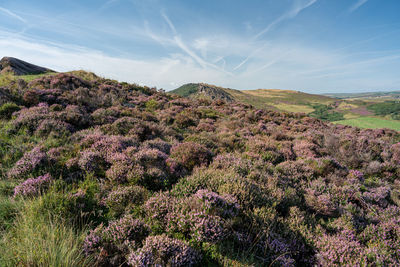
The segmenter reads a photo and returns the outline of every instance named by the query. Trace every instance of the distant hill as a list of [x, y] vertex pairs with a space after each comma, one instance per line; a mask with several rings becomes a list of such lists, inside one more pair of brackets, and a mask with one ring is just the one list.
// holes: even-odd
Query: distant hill
[[182, 86], [168, 93], [196, 99], [200, 98], [213, 100], [220, 99], [230, 102], [239, 102], [252, 105], [257, 108], [265, 108], [277, 111], [303, 113], [323, 120], [334, 121], [339, 124], [354, 125], [365, 128], [379, 128], [384, 127], [399, 130], [399, 115], [398, 108], [392, 108], [399, 104], [391, 103], [400, 99], [400, 92], [383, 92], [361, 93], [339, 94], [331, 94], [321, 95], [305, 93], [300, 91], [272, 89], [242, 90], [238, 90], [200, 83], [190, 83]]
[[207, 99], [214, 100], [220, 99], [229, 102], [235, 101], [234, 97], [224, 88], [213, 85], [202, 83], [190, 83], [182, 86], [170, 92], [184, 97], [197, 98], [203, 98]]
[[338, 98], [343, 99], [366, 99], [387, 100], [391, 100], [400, 99], [400, 91], [388, 91], [386, 92], [372, 92], [352, 93], [336, 93], [324, 94], [325, 96]]
[[171, 93], [186, 97], [193, 98], [219, 99], [231, 102], [236, 101], [250, 104], [258, 108], [270, 108], [275, 110], [291, 112], [299, 112], [310, 113], [314, 110], [311, 106], [314, 104], [333, 104], [337, 99], [321, 95], [310, 94], [298, 91], [287, 90], [269, 89], [245, 90], [239, 90], [227, 88], [223, 88], [218, 86], [200, 83], [189, 83], [191, 84], [186, 84], [170, 92]]
[[1, 74], [10, 73], [14, 75], [18, 75], [41, 74], [50, 72], [54, 72], [54, 71], [47, 68], [38, 66], [21, 60], [16, 58], [10, 57], [3, 57], [0, 61], [0, 72]]

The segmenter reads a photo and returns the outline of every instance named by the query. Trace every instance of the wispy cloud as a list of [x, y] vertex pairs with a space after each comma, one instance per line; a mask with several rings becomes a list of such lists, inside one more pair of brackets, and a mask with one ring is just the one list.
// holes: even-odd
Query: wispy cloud
[[247, 63], [250, 58], [255, 56], [259, 54], [259, 52], [263, 50], [266, 46], [267, 45], [263, 45], [263, 46], [253, 50], [245, 59], [232, 69], [235, 70], [237, 70], [242, 67], [245, 63]]
[[224, 73], [232, 76], [233, 74], [224, 70], [216, 65], [209, 62], [208, 62], [195, 53], [182, 39], [171, 20], [169, 18], [164, 11], [161, 11], [161, 15], [173, 33], [173, 39], [176, 45], [184, 52], [199, 64], [202, 68], [206, 69], [207, 67], [211, 67], [219, 71], [224, 72]]
[[316, 0], [310, 0], [305, 3], [303, 3], [296, 1], [294, 5], [290, 10], [279, 17], [273, 21], [266, 27], [256, 35], [255, 35], [254, 39], [257, 39], [272, 29], [277, 25], [282, 22], [286, 20], [291, 19], [295, 17], [303, 10], [309, 7], [318, 1]]
[[368, 0], [358, 0], [357, 2], [350, 7], [349, 11], [350, 13], [355, 11], [362, 6], [368, 2]]
[[2, 7], [0, 7], [0, 11], [20, 21], [24, 23], [27, 23], [27, 21], [23, 18], [10, 10]]
[[[298, 1], [296, 0], [293, 5], [291, 9], [273, 21], [266, 27], [264, 29], [254, 36], [253, 40], [255, 40], [259, 38], [271, 30], [275, 27], [282, 22], [286, 20], [295, 18], [301, 11], [309, 7], [318, 1], [319, 0], [307, 0], [307, 2]], [[253, 49], [249, 55], [236, 66], [235, 66], [233, 70], [236, 70], [240, 68], [248, 62], [252, 57], [256, 55], [263, 49], [264, 49], [265, 45], [264, 46], [257, 48]], [[261, 67], [260, 70], [262, 70], [276, 63], [276, 61], [270, 61], [274, 63], [272, 64], [271, 65], [269, 61], [265, 66], [267, 67]], [[259, 70], [255, 71], [258, 72]]]

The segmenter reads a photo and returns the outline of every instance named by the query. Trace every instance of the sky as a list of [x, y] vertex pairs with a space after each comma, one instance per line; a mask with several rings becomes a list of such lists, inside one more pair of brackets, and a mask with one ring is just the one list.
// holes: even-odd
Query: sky
[[219, 0], [84, 0], [59, 1], [55, 0], [0, 0], [0, 57], [10, 56], [60, 71], [84, 69], [105, 77], [170, 90], [190, 82], [202, 82], [235, 89], [290, 89], [313, 93], [332, 93], [400, 90], [400, 0], [249, 0], [245, 1]]

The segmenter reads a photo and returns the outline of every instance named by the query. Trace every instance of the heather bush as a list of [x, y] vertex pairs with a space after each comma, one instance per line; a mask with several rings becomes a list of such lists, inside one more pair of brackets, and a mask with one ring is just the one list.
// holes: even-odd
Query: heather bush
[[147, 190], [142, 187], [138, 186], [129, 186], [125, 187], [119, 187], [112, 191], [108, 194], [104, 201], [110, 212], [111, 216], [116, 217], [122, 215], [125, 211], [129, 211], [135, 205], [141, 205], [146, 199], [148, 194]]
[[50, 174], [45, 174], [47, 175], [40, 176], [36, 178], [32, 178], [28, 179], [21, 184], [15, 187], [14, 192], [14, 197], [20, 196], [27, 197], [37, 196], [39, 194], [45, 191], [49, 186], [52, 180]]
[[344, 231], [334, 235], [323, 234], [316, 242], [316, 246], [318, 250], [317, 258], [319, 262], [322, 266], [362, 266], [367, 264], [367, 257], [365, 249], [356, 238], [355, 233], [351, 231]]
[[201, 258], [201, 254], [197, 251], [188, 245], [186, 243], [176, 239], [170, 238], [165, 235], [160, 235], [158, 236], [151, 236], [146, 239], [143, 247], [136, 251], [134, 251], [130, 254], [128, 262], [130, 266], [153, 266], [157, 265], [164, 266], [192, 266], [196, 265], [200, 262]]
[[51, 115], [49, 113], [49, 109], [48, 104], [44, 103], [37, 106], [29, 108], [24, 108], [14, 114], [16, 115], [16, 119], [12, 121], [12, 128], [10, 129], [10, 133], [16, 132], [22, 128], [28, 129], [27, 130], [31, 133], [35, 131], [41, 121], [45, 119], [51, 118]]
[[105, 266], [119, 266], [125, 263], [130, 250], [134, 250], [140, 247], [143, 241], [149, 233], [149, 227], [141, 221], [128, 215], [118, 220], [110, 222], [110, 224], [106, 227], [103, 225], [98, 226], [95, 230], [90, 231], [85, 240], [82, 248], [87, 256], [93, 255], [98, 265]]
[[35, 131], [35, 134], [41, 137], [45, 137], [50, 135], [50, 134], [54, 137], [61, 137], [65, 135], [67, 135], [75, 129], [69, 124], [65, 122], [57, 120], [51, 119], [43, 119], [38, 126]]
[[338, 216], [338, 204], [333, 197], [330, 192], [329, 188], [326, 183], [321, 180], [315, 180], [310, 183], [309, 187], [305, 189], [304, 199], [307, 206], [319, 214], [327, 216]]
[[296, 140], [298, 141], [294, 142], [293, 149], [294, 153], [299, 157], [304, 158], [313, 158], [318, 156], [318, 149], [317, 145], [313, 144], [313, 143], [306, 140]]
[[41, 146], [36, 146], [38, 147], [35, 147], [30, 151], [24, 154], [22, 158], [17, 161], [13, 167], [13, 168], [8, 171], [8, 176], [11, 177], [18, 177], [20, 178], [25, 176], [30, 173], [32, 173], [38, 169], [39, 168], [46, 165], [47, 163], [47, 159], [48, 159], [46, 154]]
[[175, 159], [179, 163], [183, 165], [186, 168], [191, 171], [196, 166], [203, 166], [208, 164], [211, 160], [213, 155], [207, 148], [201, 145], [190, 142], [186, 142], [188, 143], [183, 143], [173, 146], [171, 150], [171, 157]]
[[104, 158], [102, 156], [99, 151], [96, 151], [86, 150], [82, 152], [81, 151], [79, 158], [78, 164], [81, 169], [88, 172], [98, 172], [102, 170], [103, 170], [105, 162]]

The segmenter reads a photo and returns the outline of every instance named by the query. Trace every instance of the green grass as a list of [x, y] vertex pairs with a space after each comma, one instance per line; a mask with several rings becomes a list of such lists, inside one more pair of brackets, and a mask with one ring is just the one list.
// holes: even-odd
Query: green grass
[[197, 93], [198, 89], [198, 84], [186, 84], [176, 89], [171, 91], [170, 93], [176, 94], [185, 97], [187, 97], [193, 94]]
[[91, 266], [91, 259], [86, 257], [82, 251], [81, 245], [85, 235], [85, 231], [75, 229], [58, 218], [44, 214], [38, 214], [34, 208], [36, 200], [25, 200], [23, 205], [13, 224], [9, 226], [9, 230], [3, 235], [0, 241], [0, 266], [70, 266]]
[[337, 121], [334, 123], [352, 126], [362, 128], [368, 128], [372, 129], [381, 128], [387, 128], [395, 130], [400, 131], [400, 121], [389, 120], [380, 118], [372, 117], [360, 117], [358, 118], [345, 120]]
[[37, 78], [50, 75], [54, 75], [57, 73], [49, 72], [47, 73], [31, 75], [25, 75], [17, 76], [10, 74], [0, 74], [0, 86], [5, 86], [10, 84], [10, 82], [15, 81], [19, 80], [17, 79], [22, 79], [26, 81], [27, 82], [29, 82]]

